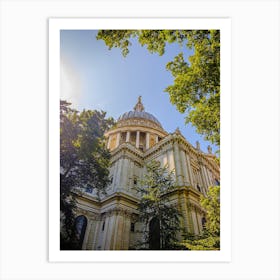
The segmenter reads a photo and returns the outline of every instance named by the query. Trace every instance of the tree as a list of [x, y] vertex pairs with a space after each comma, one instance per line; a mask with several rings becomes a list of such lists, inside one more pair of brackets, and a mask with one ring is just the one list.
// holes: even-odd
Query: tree
[[141, 193], [141, 198], [138, 209], [140, 214], [139, 215], [140, 220], [144, 223], [145, 227], [144, 234], [144, 244], [139, 245], [144, 245], [146, 249], [148, 244], [149, 249], [164, 250], [174, 249], [177, 240], [176, 235], [180, 228], [180, 224], [179, 219], [180, 215], [176, 205], [172, 205], [169, 200], [169, 194], [174, 188], [174, 181], [171, 173], [169, 173], [166, 167], [162, 168], [161, 169], [159, 161], [154, 161], [147, 165], [147, 173], [142, 181], [140, 186], [136, 187], [137, 191]]
[[71, 104], [65, 101], [61, 101], [60, 104], [60, 200], [61, 222], [61, 249], [78, 249], [78, 242], [75, 230], [75, 217], [74, 213], [76, 208], [76, 196], [82, 191], [90, 191], [95, 190], [99, 199], [101, 193], [106, 193], [106, 188], [110, 181], [108, 166], [109, 168], [110, 154], [106, 148], [103, 136], [104, 133], [114, 122], [112, 118], [106, 119], [106, 113], [97, 111], [85, 110], [80, 113], [76, 110], [69, 108]]
[[206, 221], [205, 225], [203, 232], [200, 236], [195, 237], [190, 235], [186, 236], [186, 240], [182, 244], [190, 250], [220, 250], [220, 186], [213, 186], [208, 189], [207, 197], [201, 196], [201, 205], [206, 211]]
[[169, 93], [171, 103], [176, 106], [177, 110], [181, 113], [186, 114], [186, 123], [191, 123], [195, 126], [198, 133], [204, 135], [204, 138], [219, 146], [220, 144], [220, 34], [219, 30], [100, 30], [97, 35], [97, 39], [102, 39], [110, 49], [114, 47], [121, 48], [123, 56], [127, 56], [132, 39], [137, 39], [141, 46], [146, 46], [149, 52], [163, 55], [167, 44], [176, 43], [180, 45], [186, 45], [189, 49], [193, 50], [193, 54], [189, 58], [188, 63], [182, 51], [173, 60], [167, 64], [166, 68], [170, 71], [174, 78], [174, 84], [166, 87], [165, 91]]

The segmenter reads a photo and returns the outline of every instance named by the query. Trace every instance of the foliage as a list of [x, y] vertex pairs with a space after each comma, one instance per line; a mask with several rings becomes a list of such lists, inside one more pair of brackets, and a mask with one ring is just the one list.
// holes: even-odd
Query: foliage
[[219, 250], [220, 246], [220, 237], [218, 236], [214, 236], [205, 234], [199, 237], [195, 237], [191, 239], [189, 238], [182, 242], [182, 245], [186, 247], [189, 250], [213, 250]]
[[206, 218], [206, 225], [205, 225], [208, 232], [213, 235], [219, 236], [220, 232], [220, 186], [212, 186], [208, 188], [208, 190], [207, 197], [201, 196], [201, 203], [202, 207], [206, 210], [207, 213]]
[[206, 222], [205, 227], [202, 234], [199, 236], [188, 235], [182, 243], [187, 249], [192, 250], [220, 250], [220, 187], [218, 186], [209, 187], [207, 197], [201, 196], [201, 203], [202, 207], [206, 210]]
[[147, 173], [142, 181], [140, 186], [136, 187], [137, 191], [141, 193], [141, 199], [139, 205], [140, 220], [145, 223], [145, 229], [144, 233], [145, 239], [144, 243], [145, 247], [151, 242], [148, 225], [151, 220], [156, 218], [159, 223], [160, 241], [160, 249], [163, 250], [174, 249], [177, 240], [175, 235], [180, 228], [179, 218], [180, 216], [179, 212], [175, 206], [170, 204], [168, 193], [174, 189], [174, 181], [171, 173], [169, 173], [166, 167], [160, 168], [160, 162], [154, 161], [147, 165]]
[[97, 197], [106, 192], [106, 187], [110, 181], [108, 168], [110, 159], [109, 151], [105, 147], [105, 143], [103, 137], [104, 131], [110, 127], [113, 123], [112, 118], [106, 119], [106, 113], [97, 111], [85, 110], [80, 113], [76, 110], [69, 108], [71, 104], [65, 101], [61, 101], [60, 104], [60, 200], [61, 222], [62, 227], [61, 232], [61, 247], [68, 249], [75, 249], [77, 242], [74, 229], [74, 213], [76, 206], [76, 195], [85, 190], [90, 191], [96, 190]]
[[176, 106], [178, 111], [186, 114], [186, 122], [191, 123], [195, 126], [198, 133], [204, 135], [205, 139], [219, 146], [220, 144], [220, 34], [219, 30], [99, 30], [97, 39], [102, 39], [110, 49], [114, 47], [121, 48], [123, 56], [127, 56], [133, 38], [137, 39], [141, 46], [145, 46], [149, 52], [163, 55], [167, 44], [176, 43], [182, 46], [184, 45], [194, 52], [189, 58], [189, 62], [185, 60], [183, 53], [179, 53], [166, 67], [171, 73], [174, 79], [174, 84], [167, 87], [165, 91], [169, 93], [171, 103]]

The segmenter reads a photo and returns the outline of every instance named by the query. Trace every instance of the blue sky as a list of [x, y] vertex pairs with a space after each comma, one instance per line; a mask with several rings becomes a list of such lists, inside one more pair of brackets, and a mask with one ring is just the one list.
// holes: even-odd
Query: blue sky
[[177, 126], [188, 141], [194, 145], [197, 139], [200, 143], [201, 148], [205, 153], [209, 144], [216, 150], [216, 148], [208, 142], [203, 140], [202, 136], [196, 133], [194, 128], [189, 124], [187, 126], [184, 121], [185, 115], [178, 112], [175, 106], [170, 103], [169, 98], [169, 94], [163, 91], [167, 86], [173, 84], [173, 78], [169, 71], [166, 70], [166, 64], [170, 61], [180, 52], [184, 52], [185, 59], [191, 54], [191, 51], [176, 44], [171, 44], [167, 46], [165, 54], [162, 56], [155, 54], [150, 54], [145, 47], [141, 47], [138, 43], [134, 43], [130, 48], [130, 53], [124, 58], [121, 53], [121, 49], [116, 49], [108, 50], [108, 48], [102, 40], [96, 40], [97, 30], [62, 30], [60, 39], [61, 45], [61, 99], [65, 99], [73, 104], [73, 107], [79, 110], [88, 109], [95, 109], [107, 111], [107, 116], [111, 116], [116, 119], [125, 112], [132, 110], [140, 94], [146, 111], [154, 115], [161, 123], [164, 129], [168, 132], [174, 132]]

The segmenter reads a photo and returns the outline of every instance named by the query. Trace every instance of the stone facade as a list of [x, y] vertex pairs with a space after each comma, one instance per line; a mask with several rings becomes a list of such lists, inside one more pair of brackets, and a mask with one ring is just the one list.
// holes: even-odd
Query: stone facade
[[178, 128], [174, 133], [167, 133], [156, 118], [145, 111], [140, 96], [133, 111], [127, 112], [120, 117], [115, 127], [106, 132], [107, 147], [112, 154], [110, 172], [112, 182], [107, 191], [107, 195], [98, 201], [93, 193], [84, 193], [78, 200], [77, 217], [84, 217], [81, 233], [83, 250], [127, 250], [134, 247], [136, 242], [143, 239], [141, 232], [142, 225], [137, 219], [137, 205], [139, 201], [139, 195], [133, 188], [145, 174], [145, 166], [153, 160], [160, 161], [163, 166], [167, 165], [170, 171], [175, 171], [176, 190], [170, 196], [170, 201], [176, 205], [182, 214], [182, 225], [183, 231], [179, 236], [179, 240], [182, 233], [200, 234], [202, 230], [205, 213], [198, 202], [201, 194], [206, 195], [209, 186], [219, 184], [220, 169], [209, 146], [208, 153], [203, 153], [197, 143], [196, 149], [182, 136]]

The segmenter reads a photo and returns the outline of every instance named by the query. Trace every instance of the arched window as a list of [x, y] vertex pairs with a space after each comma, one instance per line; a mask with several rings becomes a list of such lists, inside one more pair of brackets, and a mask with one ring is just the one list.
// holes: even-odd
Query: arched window
[[75, 222], [75, 229], [78, 240], [78, 248], [81, 249], [82, 249], [82, 246], [84, 238], [87, 225], [87, 218], [83, 215], [79, 215], [81, 216], [76, 217]]
[[160, 224], [159, 219], [155, 218], [154, 218], [150, 221], [149, 226], [149, 249], [154, 250], [160, 250]]

